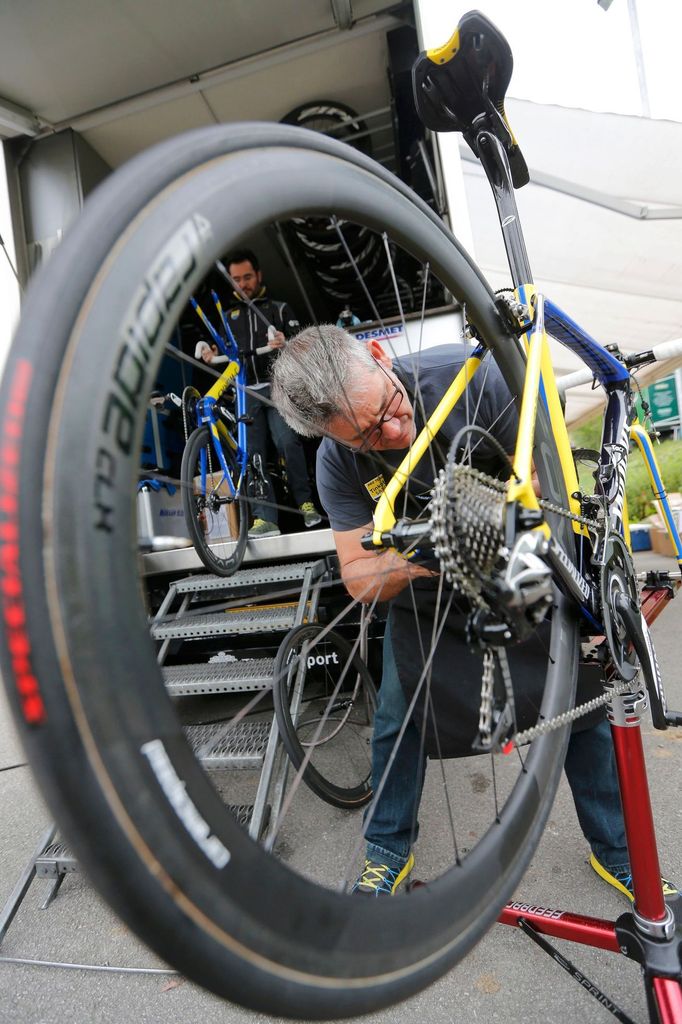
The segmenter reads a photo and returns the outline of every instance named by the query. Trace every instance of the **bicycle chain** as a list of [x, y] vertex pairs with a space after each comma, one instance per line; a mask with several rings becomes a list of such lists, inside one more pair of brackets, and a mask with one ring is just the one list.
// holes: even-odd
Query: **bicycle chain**
[[635, 681], [634, 679], [627, 682], [623, 681], [609, 689], [609, 691], [583, 704], [514, 735], [510, 742], [517, 747], [530, 743], [540, 736], [560, 728], [584, 716], [594, 710], [610, 702], [614, 697], [619, 696], [631, 690]]
[[[540, 736], [563, 727], [609, 703], [614, 697], [619, 696], [633, 687], [634, 680], [611, 686], [607, 692], [553, 718], [514, 735], [510, 742], [517, 747], [531, 742]], [[487, 650], [484, 654], [483, 676], [481, 686], [481, 699], [479, 711], [479, 728], [482, 733], [490, 729], [492, 710], [492, 651], [489, 660]], [[541, 509], [567, 519], [572, 522], [577, 522], [593, 530], [599, 527], [599, 521], [577, 514], [544, 498], [538, 500]], [[496, 480], [477, 470], [470, 468], [469, 473], [491, 488], [502, 494], [508, 487], [504, 482]]]
[[[201, 397], [198, 391], [192, 386], [188, 386], [183, 390], [182, 397], [182, 406], [183, 428], [184, 440], [186, 445], [190, 434], [188, 418], [189, 399], [196, 397], [198, 399]], [[210, 445], [207, 446], [208, 468], [208, 472], [212, 479], [212, 470], [211, 447]]]
[[[636, 678], [629, 681], [623, 681], [612, 686], [600, 696], [592, 699], [542, 723], [516, 734], [510, 741], [516, 747], [527, 744], [540, 736], [560, 728], [581, 718], [600, 707], [609, 703], [613, 698], [626, 693], [633, 688]], [[596, 529], [600, 525], [597, 521], [571, 512], [567, 509], [545, 500], [539, 498], [539, 503], [543, 510], [550, 511], [571, 521], [578, 522], [592, 529]]]
[[[568, 509], [542, 498], [538, 498], [539, 505], [543, 510], [551, 512], [568, 519], [582, 524], [593, 529], [599, 525], [597, 521], [593, 519], [573, 513]], [[496, 490], [502, 494], [507, 492], [507, 483], [496, 479], [472, 467], [467, 467], [467, 471], [469, 475], [479, 480], [484, 484], [492, 489]]]
[[190, 434], [188, 419], [189, 401], [194, 398], [199, 399], [201, 395], [192, 385], [184, 387], [181, 398], [181, 402], [183, 421], [183, 430], [185, 443], [187, 442]]
[[484, 650], [483, 657], [483, 671], [481, 685], [481, 694], [479, 710], [479, 734], [489, 740], [491, 734], [492, 720], [493, 696], [494, 670], [494, 655], [492, 649], [489, 647]]
[[573, 513], [569, 510], [546, 500], [540, 498], [538, 500], [540, 507], [544, 510], [549, 511], [575, 522], [579, 523], [593, 529], [598, 528], [599, 524], [598, 520], [593, 519]]

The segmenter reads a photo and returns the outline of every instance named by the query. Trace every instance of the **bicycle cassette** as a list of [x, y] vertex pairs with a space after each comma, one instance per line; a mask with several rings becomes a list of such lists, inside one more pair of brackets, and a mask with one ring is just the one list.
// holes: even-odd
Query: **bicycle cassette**
[[465, 465], [449, 463], [440, 472], [434, 486], [431, 514], [431, 536], [435, 554], [439, 559], [448, 580], [454, 588], [465, 594], [479, 604], [485, 603], [482, 592], [504, 548], [505, 484]]

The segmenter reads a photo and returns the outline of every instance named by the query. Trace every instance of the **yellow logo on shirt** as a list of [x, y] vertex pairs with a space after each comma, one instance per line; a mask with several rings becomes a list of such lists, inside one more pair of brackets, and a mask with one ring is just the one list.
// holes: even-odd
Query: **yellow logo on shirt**
[[386, 486], [384, 476], [381, 474], [364, 484], [371, 497], [375, 502], [378, 501], [384, 491]]

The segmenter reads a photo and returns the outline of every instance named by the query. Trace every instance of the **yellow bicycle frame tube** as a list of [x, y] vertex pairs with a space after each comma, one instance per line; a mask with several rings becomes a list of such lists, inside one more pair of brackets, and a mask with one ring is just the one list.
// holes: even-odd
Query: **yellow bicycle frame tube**
[[238, 362], [234, 361], [230, 361], [212, 387], [207, 392], [205, 397], [218, 400], [232, 381], [237, 377], [240, 368]]
[[[506, 502], [517, 502], [529, 509], [538, 509], [539, 505], [532, 482], [537, 405], [541, 389], [547, 405], [552, 434], [556, 447], [568, 497], [569, 510], [574, 514], [580, 515], [580, 503], [573, 495], [579, 492], [579, 484], [551, 359], [551, 353], [545, 328], [544, 311], [544, 298], [530, 285], [516, 291], [516, 298], [525, 305], [534, 300], [536, 312], [534, 324], [530, 332], [530, 341], [526, 338], [527, 363], [513, 466], [516, 479], [510, 481]], [[574, 521], [573, 526], [576, 533], [587, 533], [587, 527]], [[546, 525], [541, 528], [548, 535], [550, 529]]]
[[[579, 484], [551, 359], [551, 354], [544, 323], [544, 299], [530, 285], [516, 292], [517, 298], [525, 304], [534, 296], [536, 303], [536, 316], [529, 343], [526, 339], [527, 363], [513, 466], [515, 479], [510, 480], [506, 502], [517, 501], [528, 509], [540, 509], [533, 487], [533, 454], [537, 405], [542, 385], [567, 494], [570, 512], [580, 515], [580, 502], [572, 496], [579, 492]], [[473, 377], [481, 362], [481, 357], [470, 356], [466, 361], [384, 490], [374, 514], [373, 545], [382, 547], [381, 536], [396, 524], [395, 503], [400, 492]], [[574, 522], [573, 527], [576, 533], [588, 533], [584, 525]], [[547, 536], [550, 532], [549, 526], [545, 523], [540, 527]]]
[[518, 502], [528, 509], [539, 510], [539, 504], [533, 489], [533, 450], [538, 397], [541, 379], [542, 359], [543, 346], [547, 343], [544, 325], [544, 304], [542, 295], [536, 295], [536, 318], [527, 347], [527, 364], [519, 420], [519, 426], [513, 462], [514, 475], [510, 480], [507, 492], [507, 503]]
[[444, 395], [387, 485], [378, 502], [374, 517], [374, 527], [372, 539], [374, 546], [382, 546], [381, 537], [382, 533], [389, 530], [395, 525], [396, 519], [394, 508], [397, 497], [452, 410], [472, 379], [483, 358], [471, 355], [465, 362], [454, 380]]
[[[233, 360], [228, 363], [221, 375], [207, 392], [204, 397], [219, 400], [222, 395], [230, 384], [236, 379], [240, 368], [239, 363]], [[211, 424], [211, 431], [214, 436], [234, 450], [237, 446], [235, 441], [223, 423], [218, 419], [217, 422]]]
[[227, 446], [233, 450], [237, 450], [237, 444], [225, 425], [219, 420], [210, 424], [210, 430], [214, 438]]

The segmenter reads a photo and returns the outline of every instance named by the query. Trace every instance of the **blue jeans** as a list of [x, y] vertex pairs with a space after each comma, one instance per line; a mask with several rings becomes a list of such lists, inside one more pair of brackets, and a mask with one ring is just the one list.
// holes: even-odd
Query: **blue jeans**
[[[399, 679], [387, 624], [383, 652], [383, 671], [372, 741], [372, 785], [376, 797], [366, 812], [364, 833], [367, 843], [367, 858], [399, 869], [403, 866], [418, 835], [418, 809], [423, 787], [426, 759], [421, 749], [420, 735], [412, 720], [408, 722], [383, 785], [382, 780], [405, 718], [407, 703]], [[602, 720], [599, 725], [571, 735], [564, 768], [572, 792], [581, 828], [597, 859], [612, 871], [627, 868], [629, 863], [612, 740], [608, 723]]]
[[278, 524], [278, 510], [271, 481], [267, 471], [268, 437], [271, 436], [278, 453], [285, 459], [288, 486], [296, 507], [313, 499], [309, 478], [305, 453], [300, 437], [285, 422], [275, 407], [264, 402], [262, 398], [270, 399], [270, 386], [254, 394], [247, 391], [246, 402], [246, 414], [252, 421], [247, 430], [248, 449], [252, 454], [260, 454], [265, 483], [265, 492], [262, 499], [252, 502], [251, 513], [253, 517]]

